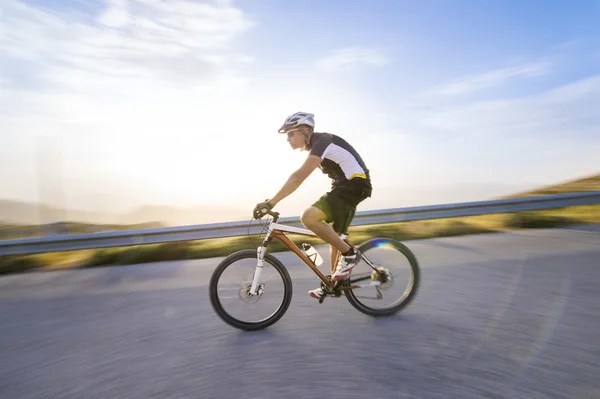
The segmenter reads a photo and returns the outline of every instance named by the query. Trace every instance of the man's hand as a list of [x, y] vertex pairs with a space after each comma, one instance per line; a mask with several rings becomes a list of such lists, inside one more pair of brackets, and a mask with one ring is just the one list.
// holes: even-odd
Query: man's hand
[[253, 211], [253, 216], [255, 219], [259, 219], [272, 209], [274, 205], [273, 205], [268, 201], [270, 200], [265, 200], [264, 202], [258, 203], [255, 207]]

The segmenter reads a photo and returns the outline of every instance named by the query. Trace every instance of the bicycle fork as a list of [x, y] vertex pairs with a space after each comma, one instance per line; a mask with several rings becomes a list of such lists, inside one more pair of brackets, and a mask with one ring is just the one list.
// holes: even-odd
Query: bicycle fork
[[264, 262], [264, 257], [266, 252], [266, 248], [264, 245], [257, 248], [257, 265], [254, 274], [251, 287], [248, 295], [257, 295], [257, 292], [256, 292], [263, 268]]

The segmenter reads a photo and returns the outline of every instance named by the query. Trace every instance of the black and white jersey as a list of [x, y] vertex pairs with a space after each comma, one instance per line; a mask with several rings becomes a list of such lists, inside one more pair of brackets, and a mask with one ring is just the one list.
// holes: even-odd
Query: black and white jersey
[[309, 142], [310, 155], [314, 155], [318, 156], [322, 159], [320, 166], [323, 173], [328, 175], [333, 181], [334, 186], [344, 183], [354, 178], [370, 179], [369, 172], [364, 162], [360, 156], [350, 144], [340, 137], [329, 133], [318, 133], [316, 132], [311, 135]]

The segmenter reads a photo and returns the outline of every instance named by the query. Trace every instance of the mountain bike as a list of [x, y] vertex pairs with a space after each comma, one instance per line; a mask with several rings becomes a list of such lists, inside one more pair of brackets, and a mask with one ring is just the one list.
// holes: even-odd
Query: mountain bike
[[[357, 262], [346, 280], [332, 282], [333, 269], [329, 275], [324, 274], [309, 256], [304, 252], [285, 233], [315, 237], [315, 233], [309, 230], [277, 223], [280, 214], [269, 210], [258, 219], [268, 215], [272, 217], [263, 227], [267, 230], [261, 245], [255, 250], [240, 250], [228, 256], [215, 268], [209, 283], [209, 294], [212, 307], [222, 320], [233, 327], [248, 331], [260, 330], [275, 324], [287, 311], [292, 299], [292, 281], [289, 271], [278, 258], [266, 251], [273, 238], [277, 238], [306, 264], [320, 279], [324, 294], [317, 302], [322, 303], [328, 297], [338, 298], [343, 294], [352, 306], [359, 311], [371, 316], [389, 316], [398, 312], [410, 303], [415, 296], [419, 287], [420, 269], [416, 258], [406, 245], [388, 238], [376, 238], [368, 240], [357, 247]], [[395, 288], [400, 288], [400, 294], [392, 294]], [[346, 236], [341, 236], [348, 244], [352, 245]], [[338, 250], [336, 259], [341, 255]]]

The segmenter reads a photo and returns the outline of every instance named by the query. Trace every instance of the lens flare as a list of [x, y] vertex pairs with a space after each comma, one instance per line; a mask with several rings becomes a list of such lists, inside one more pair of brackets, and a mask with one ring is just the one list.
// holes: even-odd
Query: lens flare
[[394, 249], [395, 247], [394, 245], [387, 240], [385, 239], [378, 239], [374, 242], [374, 246], [376, 247], [389, 248]]

